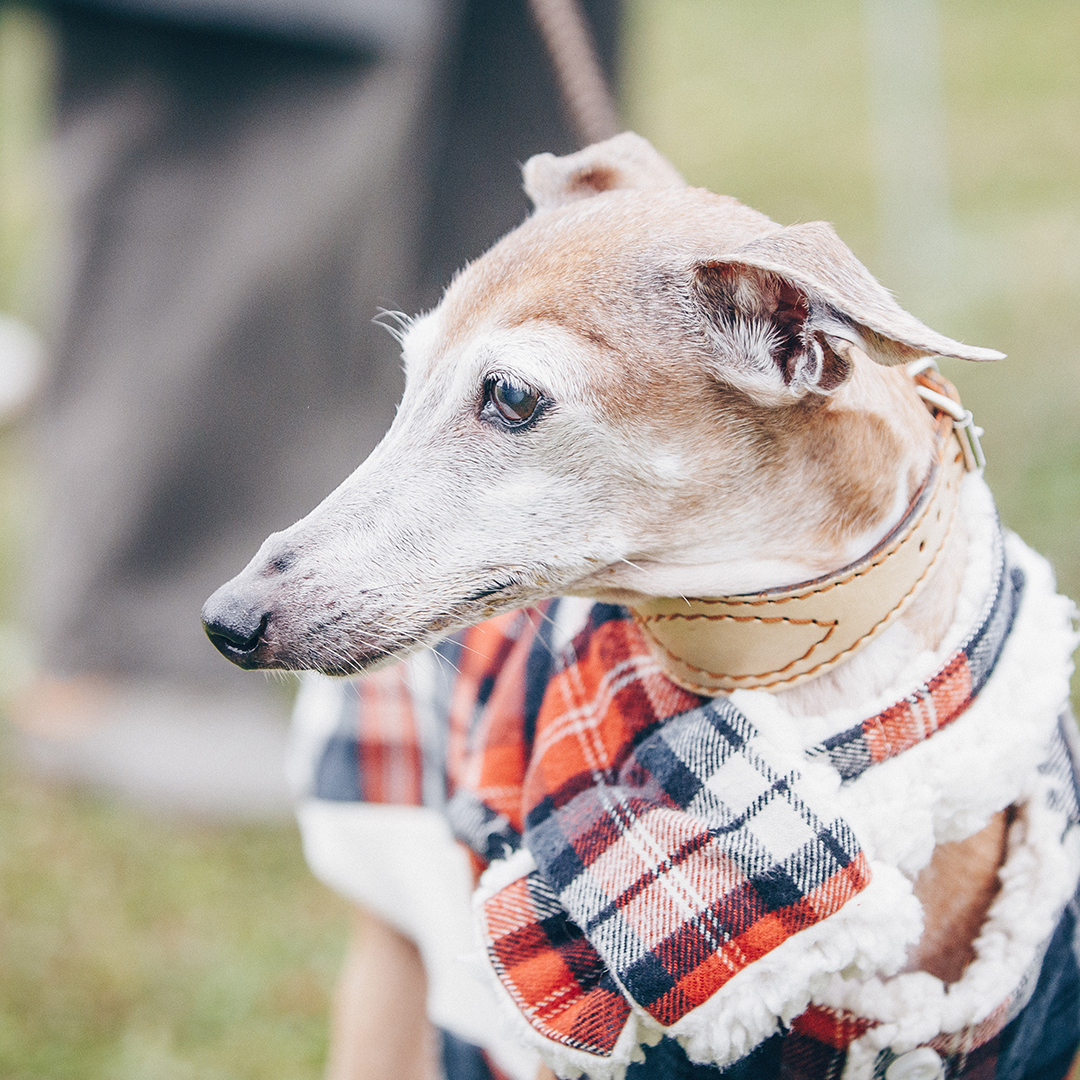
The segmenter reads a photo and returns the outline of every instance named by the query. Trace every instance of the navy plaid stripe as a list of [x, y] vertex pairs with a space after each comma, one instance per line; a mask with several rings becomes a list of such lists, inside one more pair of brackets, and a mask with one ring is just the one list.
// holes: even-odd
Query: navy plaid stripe
[[334, 801], [364, 801], [365, 797], [359, 765], [359, 734], [357, 728], [357, 719], [359, 704], [357, 684], [354, 680], [343, 684], [337, 728], [325, 744], [315, 768], [311, 794], [316, 798]]
[[364, 800], [358, 763], [358, 743], [356, 737], [335, 733], [326, 743], [316, 767], [312, 791], [315, 798], [333, 801], [359, 802]]
[[1004, 568], [991, 609], [981, 625], [971, 639], [960, 648], [966, 656], [972, 675], [972, 687], [971, 694], [973, 698], [979, 693], [992, 673], [1013, 625], [1025, 584], [1025, 575], [1019, 567]]
[[963, 713], [982, 689], [995, 668], [1013, 625], [1025, 584], [1023, 570], [1006, 566], [1003, 539], [998, 528], [995, 546], [995, 583], [977, 625], [940, 673], [904, 699], [857, 725], [825, 740], [807, 751], [808, 756], [825, 756], [846, 782], [856, 779], [874, 764], [903, 751], [950, 723]]
[[561, 600], [556, 599], [551, 602], [539, 627], [526, 664], [522, 738], [525, 746], [531, 750], [535, 735], [536, 722], [548, 684], [558, 663], [553, 638]]
[[1048, 759], [1039, 767], [1039, 771], [1054, 781], [1049, 797], [1051, 808], [1065, 813], [1071, 826], [1080, 825], [1080, 779], [1078, 775], [1078, 764], [1074, 759], [1072, 747], [1077, 745], [1076, 722], [1070, 707], [1066, 707], [1059, 718], [1057, 730]]
[[495, 812], [473, 793], [467, 789], [460, 789], [450, 798], [446, 809], [455, 837], [489, 862], [506, 858], [520, 847], [521, 837], [504, 815]]
[[829, 761], [845, 782], [856, 779], [866, 771], [875, 763], [869, 745], [863, 737], [863, 731], [861, 723], [857, 728], [852, 728], [829, 739], [807, 751], [809, 756], [827, 755]]

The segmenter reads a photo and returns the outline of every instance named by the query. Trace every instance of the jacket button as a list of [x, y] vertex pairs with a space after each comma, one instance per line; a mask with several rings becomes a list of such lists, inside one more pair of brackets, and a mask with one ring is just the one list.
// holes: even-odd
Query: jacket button
[[885, 1072], [885, 1080], [940, 1080], [944, 1075], [943, 1063], [938, 1053], [930, 1047], [923, 1046], [901, 1055], [889, 1065]]

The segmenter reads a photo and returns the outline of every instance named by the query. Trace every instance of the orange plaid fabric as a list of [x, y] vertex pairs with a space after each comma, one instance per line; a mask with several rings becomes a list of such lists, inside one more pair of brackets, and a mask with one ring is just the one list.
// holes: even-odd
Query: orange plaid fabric
[[[846, 823], [809, 805], [798, 790], [798, 773], [777, 757], [744, 716], [725, 699], [703, 699], [676, 686], [662, 672], [626, 609], [595, 605], [587, 626], [548, 672], [528, 747], [515, 756], [507, 752], [507, 741], [529, 729], [527, 687], [477, 724], [477, 732], [500, 733], [491, 760], [472, 760], [471, 767], [503, 801], [478, 814], [476, 793], [463, 786], [451, 805], [452, 821], [481, 854], [505, 854], [525, 842], [538, 868], [498, 892], [482, 905], [490, 957], [508, 992], [534, 1026], [551, 1040], [600, 1056], [611, 1054], [634, 1001], [667, 1027], [713, 995], [731, 977], [798, 931], [828, 917], [870, 881], [866, 861]], [[521, 653], [507, 653], [520, 672], [529, 669], [525, 641], [519, 637]], [[488, 757], [482, 737], [473, 748], [480, 758]]]

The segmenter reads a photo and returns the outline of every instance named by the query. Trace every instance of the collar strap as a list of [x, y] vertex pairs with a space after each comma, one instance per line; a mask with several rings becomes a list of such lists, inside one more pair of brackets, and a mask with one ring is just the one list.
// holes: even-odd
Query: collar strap
[[[650, 598], [631, 609], [651, 648], [672, 680], [690, 691], [708, 696], [740, 689], [783, 690], [825, 673], [869, 643], [900, 617], [927, 582], [955, 523], [960, 485], [966, 469], [974, 466], [966, 443], [967, 427], [955, 417], [960, 408], [956, 389], [935, 371], [920, 362], [913, 373], [920, 394], [936, 417], [937, 455], [930, 473], [899, 524], [865, 557], [828, 576], [788, 587], [753, 594], [714, 598]], [[942, 407], [937, 399], [944, 399], [952, 408]]]

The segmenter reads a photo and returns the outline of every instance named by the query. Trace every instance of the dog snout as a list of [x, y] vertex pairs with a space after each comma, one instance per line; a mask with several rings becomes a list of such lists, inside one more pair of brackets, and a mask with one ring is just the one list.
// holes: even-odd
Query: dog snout
[[263, 666], [260, 652], [271, 617], [271, 611], [263, 599], [245, 595], [230, 582], [216, 591], [204, 604], [202, 612], [203, 626], [212, 644], [230, 661], [244, 668]]

